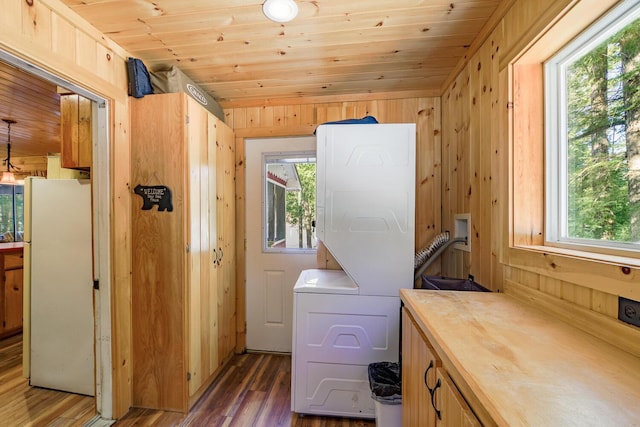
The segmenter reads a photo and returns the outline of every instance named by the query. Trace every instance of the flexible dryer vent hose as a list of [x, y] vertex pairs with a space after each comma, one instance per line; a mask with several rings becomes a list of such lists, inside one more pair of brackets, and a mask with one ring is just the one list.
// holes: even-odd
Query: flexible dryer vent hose
[[449, 233], [450, 232], [446, 231], [435, 236], [431, 242], [426, 246], [416, 253], [414, 263], [414, 270], [418, 269], [424, 262], [428, 259], [442, 246], [449, 240]]
[[[414, 284], [420, 277], [425, 270], [452, 244], [466, 242], [467, 238], [459, 238], [449, 239], [449, 233], [445, 232], [435, 237], [431, 244], [427, 247], [419, 252], [420, 255], [423, 251], [427, 254], [419, 268], [414, 266]], [[415, 265], [419, 265], [417, 262], [417, 253], [416, 258]]]

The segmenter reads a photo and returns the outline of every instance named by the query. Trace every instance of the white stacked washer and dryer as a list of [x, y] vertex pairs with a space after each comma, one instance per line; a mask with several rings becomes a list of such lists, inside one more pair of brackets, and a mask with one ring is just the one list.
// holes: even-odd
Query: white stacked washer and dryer
[[328, 124], [317, 127], [317, 236], [344, 270], [303, 270], [294, 287], [294, 305], [292, 371], [292, 410], [297, 413], [368, 418], [375, 418], [374, 404], [369, 387], [368, 368], [369, 363], [384, 361], [397, 362], [399, 355], [400, 314], [399, 288], [413, 288], [415, 213], [415, 124]]

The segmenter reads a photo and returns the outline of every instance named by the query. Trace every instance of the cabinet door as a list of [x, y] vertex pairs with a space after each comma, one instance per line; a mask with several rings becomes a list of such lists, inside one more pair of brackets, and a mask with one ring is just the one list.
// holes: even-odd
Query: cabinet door
[[431, 427], [436, 425], [436, 413], [431, 401], [431, 390], [435, 389], [436, 379], [436, 370], [441, 363], [413, 322], [409, 314], [403, 309], [402, 322], [402, 385], [403, 407], [403, 426], [420, 426]]
[[434, 405], [440, 412], [437, 425], [440, 427], [461, 427], [482, 426], [473, 413], [453, 382], [447, 373], [441, 367], [437, 371], [437, 384], [434, 397]]
[[189, 317], [188, 334], [189, 364], [188, 368], [189, 388], [189, 396], [193, 396], [210, 376], [210, 343], [214, 338], [211, 334], [211, 317], [209, 278], [211, 272], [209, 266], [209, 251], [210, 243], [209, 226], [208, 177], [209, 171], [207, 159], [208, 112], [191, 98], [187, 98], [187, 166], [186, 170], [188, 187], [187, 195], [188, 207], [186, 230], [188, 234], [189, 248], [187, 255], [187, 281], [188, 303], [187, 312]]
[[232, 130], [222, 122], [218, 120], [216, 133], [217, 155], [217, 225], [218, 247], [218, 273], [219, 335], [219, 353], [222, 361], [234, 351], [236, 341], [235, 276], [235, 138]]
[[189, 142], [189, 226], [191, 251], [189, 255], [189, 307], [190, 365], [189, 396], [196, 396], [224, 360], [233, 352], [235, 344], [235, 285], [234, 248], [235, 230], [234, 201], [235, 195], [233, 167], [235, 159], [233, 149], [234, 136], [231, 129], [189, 98], [188, 138]]
[[418, 380], [421, 363], [419, 359], [420, 349], [414, 349], [414, 342], [413, 337], [415, 333], [413, 327], [412, 323], [407, 312], [403, 308], [402, 315], [402, 341], [401, 368], [402, 398], [403, 402], [402, 407], [402, 420], [404, 426], [415, 426], [419, 425], [419, 419], [418, 410], [420, 406], [420, 401], [419, 397], [421, 385]]
[[207, 161], [209, 173], [208, 172], [207, 203], [209, 214], [208, 221], [209, 243], [208, 257], [209, 275], [209, 306], [211, 311], [211, 315], [209, 319], [211, 335], [210, 348], [210, 367], [213, 373], [222, 363], [224, 359], [220, 357], [219, 344], [220, 325], [219, 318], [220, 304], [218, 288], [219, 279], [218, 278], [218, 225], [217, 220], [218, 216], [217, 187], [218, 176], [217, 169], [217, 118], [209, 113], [207, 120], [208, 120], [207, 131]]
[[91, 167], [92, 157], [92, 140], [93, 142], [92, 111], [93, 108], [92, 101], [77, 94], [69, 94], [60, 96], [61, 114], [61, 164], [64, 168], [87, 169]]
[[23, 322], [23, 268], [13, 268], [11, 269], [5, 270], [5, 310], [4, 329], [5, 331], [18, 330], [22, 328]]
[[224, 194], [223, 198], [224, 204], [223, 229], [223, 247], [224, 251], [223, 264], [224, 290], [225, 294], [223, 303], [224, 307], [225, 330], [228, 337], [226, 341], [225, 356], [233, 354], [236, 344], [236, 316], [235, 251], [235, 225], [236, 221], [235, 214], [235, 136], [232, 129], [221, 122], [218, 130], [221, 134], [221, 139], [224, 143]]

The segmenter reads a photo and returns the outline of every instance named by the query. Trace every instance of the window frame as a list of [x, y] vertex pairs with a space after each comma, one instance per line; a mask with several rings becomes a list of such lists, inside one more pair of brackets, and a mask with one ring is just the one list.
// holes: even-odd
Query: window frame
[[[499, 69], [505, 85], [505, 103], [507, 110], [505, 135], [509, 159], [506, 175], [508, 196], [505, 226], [506, 238], [498, 256], [501, 262], [534, 271], [555, 269], [560, 261], [579, 271], [592, 271], [594, 264], [604, 271], [613, 270], [605, 276], [611, 278], [621, 266], [635, 268], [640, 267], [640, 255], [636, 252], [600, 247], [570, 245], [545, 241], [546, 179], [545, 175], [544, 70], [543, 64], [602, 16], [620, 4], [619, 0], [600, 0], [596, 3], [583, 1], [567, 5], [560, 11], [553, 12], [549, 22], [542, 22], [525, 37], [514, 42], [500, 59]], [[589, 284], [596, 289], [610, 289], [612, 284], [602, 285], [598, 274]], [[626, 278], [613, 286], [623, 293], [629, 290]]]
[[629, 256], [640, 255], [640, 243], [574, 238], [568, 236], [568, 198], [567, 165], [568, 160], [567, 121], [567, 108], [566, 71], [572, 64], [614, 34], [640, 17], [640, 0], [625, 0], [591, 24], [544, 63], [545, 153], [545, 223], [544, 246], [554, 246], [596, 252]]
[[[498, 248], [498, 261], [505, 266], [503, 281], [521, 283], [533, 289], [544, 289], [547, 293], [563, 298], [563, 289], [572, 289], [567, 284], [574, 284], [593, 290], [595, 296], [599, 292], [632, 298], [638, 293], [638, 279], [640, 272], [640, 256], [636, 253], [612, 252], [599, 248], [596, 252], [584, 246], [578, 249], [547, 245], [544, 240], [545, 177], [544, 172], [545, 161], [543, 63], [560, 50], [586, 28], [618, 4], [620, 0], [599, 0], [594, 2], [584, 1], [551, 3], [544, 18], [537, 18], [531, 28], [501, 47], [498, 67], [499, 77], [499, 103], [505, 107], [504, 114], [499, 116], [500, 136], [498, 143], [507, 159], [503, 170], [498, 171], [499, 180], [507, 197], [500, 214], [503, 238]], [[502, 29], [505, 37], [507, 29]]]

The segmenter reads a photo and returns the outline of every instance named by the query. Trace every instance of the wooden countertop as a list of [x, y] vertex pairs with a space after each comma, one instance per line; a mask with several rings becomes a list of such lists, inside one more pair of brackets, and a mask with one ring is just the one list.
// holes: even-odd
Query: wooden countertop
[[536, 426], [640, 426], [640, 358], [619, 349], [535, 308], [504, 294], [471, 292], [434, 291], [401, 289], [401, 298], [420, 328], [442, 359], [443, 365], [474, 408], [478, 402], [496, 424], [507, 426], [529, 425]]
[[9, 242], [7, 243], [0, 243], [0, 254], [18, 253], [22, 253], [23, 252], [24, 242]]

